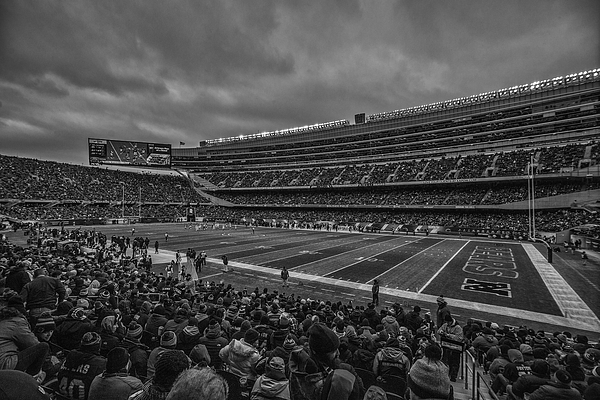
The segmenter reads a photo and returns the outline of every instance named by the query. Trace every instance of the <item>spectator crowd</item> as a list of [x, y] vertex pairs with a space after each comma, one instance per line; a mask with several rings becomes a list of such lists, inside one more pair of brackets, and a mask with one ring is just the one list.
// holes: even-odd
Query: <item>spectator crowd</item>
[[236, 288], [223, 282], [188, 282], [177, 276], [164, 276], [121, 258], [122, 246], [98, 231], [61, 229], [57, 234], [63, 238], [77, 237], [100, 247], [102, 256], [87, 258], [57, 253], [45, 247], [18, 247], [3, 239], [0, 249], [0, 380], [23, 389], [8, 399], [44, 398], [37, 389], [39, 384], [49, 392], [71, 399], [229, 399], [245, 392], [250, 399], [386, 399], [389, 392], [411, 399], [453, 399], [453, 382], [458, 378], [460, 351], [446, 344], [460, 344], [472, 349], [486, 369], [494, 392], [509, 399], [522, 399], [527, 394], [530, 399], [594, 399], [600, 388], [600, 347], [585, 336], [565, 331], [552, 333], [471, 320], [458, 322], [444, 296], [439, 296], [435, 312], [425, 314], [417, 304], [405, 310], [399, 302], [389, 307], [380, 307], [374, 284], [373, 301], [364, 305], [340, 302], [334, 298], [314, 299], [281, 293], [275, 288]]

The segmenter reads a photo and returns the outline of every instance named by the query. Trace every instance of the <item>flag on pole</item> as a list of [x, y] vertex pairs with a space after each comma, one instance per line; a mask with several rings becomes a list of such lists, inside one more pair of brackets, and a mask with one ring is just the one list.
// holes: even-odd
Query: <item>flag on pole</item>
[[185, 144], [185, 142], [181, 142], [180, 140], [180, 146], [186, 145]]

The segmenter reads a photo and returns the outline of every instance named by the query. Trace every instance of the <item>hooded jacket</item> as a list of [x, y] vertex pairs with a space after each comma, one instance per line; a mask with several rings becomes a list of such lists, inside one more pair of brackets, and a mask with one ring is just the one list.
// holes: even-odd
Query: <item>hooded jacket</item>
[[206, 348], [210, 356], [211, 360], [211, 366], [218, 370], [222, 368], [223, 362], [219, 356], [221, 351], [224, 347], [228, 345], [227, 339], [222, 336], [219, 328], [218, 331], [212, 331], [208, 328], [205, 332], [205, 336], [200, 337], [198, 341], [199, 344], [203, 344]]
[[319, 368], [317, 364], [303, 348], [298, 348], [292, 351], [289, 362], [290, 372], [290, 391], [292, 400], [309, 400], [316, 399], [339, 400], [357, 400], [362, 399], [362, 383], [351, 370], [352, 368], [348, 364], [340, 363], [336, 365], [335, 369], [324, 370]]
[[258, 378], [251, 392], [251, 400], [275, 399], [280, 400], [290, 400], [289, 380], [280, 381], [267, 377], [263, 375]]
[[393, 347], [385, 347], [378, 351], [373, 361], [373, 372], [375, 376], [392, 375], [402, 374], [399, 376], [405, 376], [410, 369], [411, 363], [409, 359], [401, 349]]
[[400, 326], [397, 320], [394, 316], [390, 315], [388, 315], [382, 319], [382, 323], [385, 329], [388, 333], [389, 335], [393, 337], [397, 337], [399, 334], [400, 330]]
[[220, 350], [219, 357], [230, 367], [230, 371], [236, 375], [244, 377], [255, 381], [256, 375], [255, 367], [260, 357], [258, 350], [253, 346], [246, 343], [243, 339], [239, 340], [233, 339], [229, 344]]
[[493, 346], [498, 345], [498, 341], [493, 334], [481, 334], [474, 339], [472, 344], [475, 349], [481, 351], [486, 352]]

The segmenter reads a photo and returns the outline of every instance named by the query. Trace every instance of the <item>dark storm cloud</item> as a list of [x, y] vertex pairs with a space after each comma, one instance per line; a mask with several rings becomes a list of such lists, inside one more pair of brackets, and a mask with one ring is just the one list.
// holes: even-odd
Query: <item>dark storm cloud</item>
[[[118, 95], [128, 91], [147, 91], [159, 94], [167, 92], [163, 82], [150, 81], [140, 76], [121, 76], [110, 68], [111, 57], [129, 57], [129, 51], [118, 38], [109, 34], [106, 39], [106, 32], [110, 32], [112, 26], [102, 13], [91, 12], [87, 9], [101, 3], [38, 1], [8, 1], [0, 3], [1, 27], [0, 57], [3, 61], [0, 65], [0, 76], [9, 81], [46, 93], [49, 87], [45, 78], [48, 74], [53, 75], [76, 87], [99, 90]], [[49, 92], [54, 94], [66, 91], [56, 86], [56, 90]], [[43, 84], [31, 84], [39, 81]]]
[[87, 137], [102, 137], [194, 145], [200, 140], [281, 129], [341, 119], [352, 119], [356, 112], [376, 113], [459, 97], [598, 67], [600, 54], [599, 2], [578, 0], [435, 1], [429, 0], [386, 1], [336, 0], [311, 1], [227, 0], [188, 1], [128, 0], [29, 1], [5, 0], [0, 3], [0, 128], [1, 152], [42, 158], [81, 162], [87, 159]]

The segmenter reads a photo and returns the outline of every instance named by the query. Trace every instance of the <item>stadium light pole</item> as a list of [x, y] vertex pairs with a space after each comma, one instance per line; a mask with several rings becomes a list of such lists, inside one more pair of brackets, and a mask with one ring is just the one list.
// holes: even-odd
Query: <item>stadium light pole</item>
[[124, 202], [125, 192], [125, 183], [121, 181], [122, 182], [118, 182], [122, 185], [122, 217], [124, 220], [125, 214], [125, 206]]

